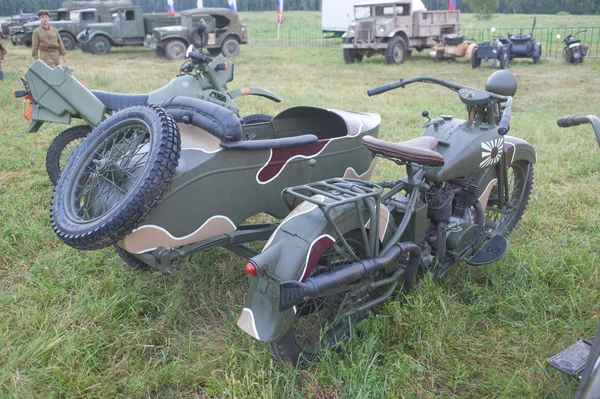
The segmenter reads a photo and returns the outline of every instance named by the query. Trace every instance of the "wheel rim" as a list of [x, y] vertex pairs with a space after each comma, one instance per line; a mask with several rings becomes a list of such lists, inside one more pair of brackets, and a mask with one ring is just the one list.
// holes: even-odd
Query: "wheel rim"
[[98, 40], [100, 41], [94, 41], [93, 46], [96, 51], [96, 52], [103, 53], [106, 49], [106, 44], [102, 41]]
[[[294, 338], [303, 353], [316, 354], [323, 345], [334, 344], [340, 340], [349, 325], [350, 321], [348, 317], [335, 321], [338, 310], [344, 298], [344, 293], [327, 297], [313, 298], [296, 305], [296, 313], [292, 328], [294, 332]], [[334, 270], [340, 269], [351, 263], [332, 246], [324, 254], [310, 277], [316, 276]], [[358, 257], [363, 258], [367, 255], [362, 243], [352, 239], [346, 238], [347, 242]]]
[[394, 61], [398, 63], [399, 62], [403, 59], [404, 55], [404, 48], [399, 44], [398, 44], [394, 47], [393, 51], [393, 55]]
[[511, 212], [504, 214], [488, 208], [491, 206], [496, 208], [498, 203], [498, 189], [497, 185], [492, 189], [488, 203], [488, 207], [486, 210], [486, 224], [490, 225], [487, 232], [492, 235], [505, 233], [508, 227], [516, 216], [522, 200], [522, 194], [525, 188], [526, 172], [523, 167], [517, 164], [512, 164], [507, 171], [509, 200], [505, 207]]
[[74, 179], [71, 179], [66, 191], [68, 198], [66, 210], [68, 216], [73, 220], [81, 222], [90, 222], [101, 218], [124, 201], [140, 179], [149, 161], [150, 133], [150, 126], [141, 120], [127, 120], [114, 126], [81, 156], [82, 162], [73, 167], [78, 171]]
[[178, 58], [183, 56], [185, 51], [184, 47], [178, 44], [173, 46], [172, 46], [170, 50], [170, 53], [173, 58]]

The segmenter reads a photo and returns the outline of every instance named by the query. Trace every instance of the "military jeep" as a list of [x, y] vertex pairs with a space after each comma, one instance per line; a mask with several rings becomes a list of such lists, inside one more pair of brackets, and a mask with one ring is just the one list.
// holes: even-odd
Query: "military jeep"
[[421, 0], [390, 0], [386, 1], [369, 0], [354, 4], [355, 19], [343, 36], [344, 40], [342, 46], [345, 63], [361, 62], [364, 56], [368, 57], [379, 54], [384, 55], [388, 64], [401, 64], [411, 53], [413, 49], [420, 51], [425, 48], [431, 48], [435, 43], [435, 39], [441, 35], [458, 33], [460, 26], [460, 11], [427, 11]]
[[202, 18], [206, 24], [206, 30], [202, 38], [197, 38], [197, 41], [202, 42], [204, 48], [214, 55], [221, 53], [226, 57], [233, 57], [238, 55], [240, 51], [240, 44], [249, 43], [246, 28], [235, 12], [225, 8], [199, 8], [181, 11], [181, 25], [155, 28], [151, 35], [147, 35], [143, 45], [154, 49], [158, 56], [166, 57], [172, 60], [177, 60], [185, 58], [187, 47], [191, 44], [188, 35], [189, 31], [198, 24]]

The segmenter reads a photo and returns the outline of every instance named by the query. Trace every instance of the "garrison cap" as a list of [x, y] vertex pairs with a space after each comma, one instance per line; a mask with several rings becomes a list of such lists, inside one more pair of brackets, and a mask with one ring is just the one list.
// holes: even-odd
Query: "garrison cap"
[[45, 9], [40, 9], [37, 13], [38, 17], [40, 17], [44, 15], [50, 16], [49, 15], [49, 11]]

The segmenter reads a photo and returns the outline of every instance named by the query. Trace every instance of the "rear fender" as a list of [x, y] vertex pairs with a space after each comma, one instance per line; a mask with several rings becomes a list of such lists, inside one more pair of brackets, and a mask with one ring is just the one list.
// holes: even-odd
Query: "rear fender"
[[71, 68], [59, 66], [53, 69], [49, 67], [40, 60], [36, 60], [24, 75], [30, 90], [30, 94], [34, 103], [31, 117], [32, 125], [37, 121], [69, 124], [72, 117], [80, 117], [92, 126], [97, 126], [103, 119], [105, 112], [105, 106], [84, 86], [73, 76]]
[[[251, 278], [250, 285], [246, 298], [246, 303], [237, 325], [250, 335], [259, 340], [269, 342], [281, 340], [292, 324], [295, 314], [295, 307], [282, 312], [279, 309], [280, 283], [289, 280], [306, 280], [325, 251], [333, 245], [336, 235], [321, 211], [315, 204], [303, 202], [288, 215], [269, 239], [262, 252], [249, 260], [258, 268], [258, 275]], [[335, 208], [332, 217], [342, 234], [360, 228], [355, 212], [355, 207], [353, 203]], [[381, 208], [379, 237], [384, 241], [393, 234], [393, 218], [383, 205]], [[364, 220], [368, 220], [368, 212], [365, 205], [360, 205]]]

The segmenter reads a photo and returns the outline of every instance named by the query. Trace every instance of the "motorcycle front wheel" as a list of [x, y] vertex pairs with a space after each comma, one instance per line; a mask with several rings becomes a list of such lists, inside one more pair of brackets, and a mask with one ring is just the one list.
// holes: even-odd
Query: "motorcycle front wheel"
[[501, 213], [495, 210], [498, 208], [498, 187], [494, 186], [492, 190], [488, 201], [486, 213], [486, 225], [490, 231], [490, 235], [494, 235], [498, 234], [505, 235], [515, 227], [522, 216], [527, 206], [530, 196], [533, 184], [533, 165], [526, 161], [521, 160], [515, 162], [508, 167], [507, 175], [508, 183], [508, 203], [505, 205], [509, 212], [507, 213]]
[[[291, 327], [280, 341], [266, 343], [273, 358], [277, 361], [287, 361], [296, 366], [313, 361], [322, 351], [332, 347], [348, 338], [351, 327], [363, 318], [365, 314], [356, 314], [336, 320], [336, 316], [345, 297], [345, 292], [325, 297], [312, 298], [298, 303], [295, 307], [295, 318]], [[342, 268], [352, 263], [336, 249], [337, 245], [332, 245], [319, 260], [317, 265], [309, 277], [314, 277], [318, 275]], [[355, 230], [343, 235], [347, 242], [359, 259], [365, 258], [367, 253], [359, 230]]]
[[153, 105], [140, 105], [121, 110], [104, 121], [87, 137], [74, 153], [55, 189], [50, 208], [51, 224], [58, 237], [69, 246], [79, 249], [91, 250], [103, 248], [116, 242], [135, 229], [158, 203], [169, 187], [178, 164], [181, 144], [178, 127], [169, 114], [160, 107]]

